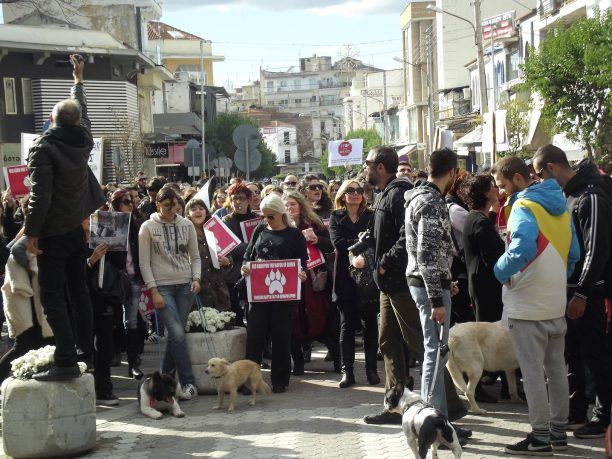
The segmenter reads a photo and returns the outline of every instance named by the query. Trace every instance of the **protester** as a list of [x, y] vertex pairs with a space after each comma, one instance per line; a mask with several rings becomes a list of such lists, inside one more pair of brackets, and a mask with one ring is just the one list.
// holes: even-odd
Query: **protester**
[[273, 193], [280, 197], [282, 197], [284, 191], [282, 187], [270, 184], [264, 187], [262, 191], [260, 196], [261, 200], [265, 199], [268, 195]]
[[183, 394], [183, 398], [190, 399], [197, 395], [194, 378], [185, 340], [185, 325], [193, 304], [193, 294], [199, 293], [201, 286], [201, 265], [196, 232], [193, 224], [176, 213], [178, 197], [174, 190], [167, 188], [156, 195], [157, 212], [141, 226], [139, 234], [139, 256], [140, 268], [144, 283], [149, 290], [154, 305], [168, 332], [168, 339], [161, 370], [169, 374], [176, 369]]
[[400, 158], [399, 157], [399, 162], [398, 166], [397, 177], [404, 177], [410, 180], [412, 175], [412, 170], [410, 166], [409, 161], [404, 157]]
[[[75, 343], [83, 353], [81, 359], [91, 367], [92, 309], [86, 281], [86, 258], [85, 235], [81, 222], [105, 202], [95, 177], [87, 165], [93, 144], [83, 82], [84, 59], [78, 55], [70, 55], [73, 68], [74, 84], [71, 91], [72, 98], [58, 103], [53, 110], [54, 126], [37, 139], [29, 152], [28, 165], [31, 192], [28, 208], [28, 217], [25, 222], [28, 250], [37, 256], [41, 299], [48, 322], [53, 332], [56, 346], [53, 366], [48, 370], [33, 376], [41, 381], [54, 381], [72, 379], [80, 376]], [[73, 329], [66, 299], [66, 288], [69, 292], [75, 325]]]
[[251, 190], [252, 194], [251, 205], [251, 210], [254, 212], [260, 212], [261, 193], [263, 188], [258, 182], [247, 182], [247, 187]]
[[136, 188], [141, 199], [147, 196], [147, 180], [148, 180], [146, 175], [143, 171], [139, 171], [136, 175], [135, 179], [134, 180], [134, 185]]
[[212, 213], [214, 213], [220, 209], [223, 208], [227, 200], [227, 195], [224, 188], [219, 188], [214, 192], [213, 196], [212, 209], [211, 208]]
[[338, 191], [343, 181], [339, 180], [333, 179], [329, 181], [329, 183], [327, 191], [329, 196], [332, 203], [335, 203], [335, 199]]
[[[606, 318], [605, 299], [612, 269], [610, 238], [612, 211], [610, 198], [605, 189], [604, 180], [595, 163], [585, 159], [572, 170], [564, 152], [556, 146], [547, 145], [538, 149], [533, 159], [536, 174], [543, 180], [554, 178], [563, 189], [580, 245], [581, 258], [568, 282], [566, 357], [568, 365], [570, 400], [570, 411], [567, 429], [573, 430], [576, 438], [602, 438], [610, 421], [612, 389], [612, 348], [606, 334]], [[588, 370], [593, 383], [596, 400], [591, 419], [587, 423], [587, 410], [585, 365]]]
[[505, 453], [519, 455], [552, 454], [552, 444], [557, 448], [567, 448], [565, 428], [569, 412], [569, 391], [564, 356], [564, 339], [566, 331], [565, 313], [567, 276], [572, 273], [580, 251], [566, 203], [559, 185], [552, 178], [528, 187], [531, 181], [529, 170], [521, 158], [508, 156], [495, 163], [491, 170], [497, 186], [509, 196], [506, 206], [511, 207], [507, 229], [506, 253], [498, 260], [494, 268], [496, 277], [503, 285], [504, 316], [507, 320], [514, 349], [522, 373], [523, 383], [529, 409], [529, 418], [532, 430], [525, 440], [506, 446]]
[[[271, 379], [274, 393], [284, 393], [288, 388], [291, 370], [291, 346], [292, 312], [296, 304], [292, 302], [276, 301], [272, 302], [250, 303], [249, 318], [247, 325], [247, 358], [261, 364], [264, 349], [270, 337], [272, 342]], [[260, 207], [266, 224], [257, 227], [247, 248], [244, 259], [247, 263], [240, 268], [244, 278], [250, 275], [249, 261], [299, 259], [303, 268], [298, 277], [303, 282], [307, 279], [306, 266], [308, 258], [305, 238], [300, 230], [291, 226], [287, 217], [282, 199], [273, 193], [262, 200]]]
[[141, 215], [146, 219], [156, 212], [156, 197], [160, 190], [165, 184], [164, 180], [159, 177], [153, 177], [147, 184], [147, 196], [142, 199], [140, 205], [138, 209]]
[[285, 190], [292, 189], [296, 189], [298, 185], [298, 180], [296, 176], [291, 174], [286, 176], [282, 184], [282, 188]]
[[[372, 281], [372, 289], [366, 291], [358, 286], [350, 273], [351, 269], [360, 269], [356, 266], [350, 267], [349, 248], [358, 242], [359, 234], [366, 231], [373, 213], [367, 206], [363, 195], [365, 191], [359, 182], [347, 180], [340, 187], [336, 195], [335, 208], [330, 217], [330, 232], [333, 245], [337, 252], [335, 286], [334, 290], [337, 297], [337, 305], [340, 312], [341, 322], [340, 337], [342, 370], [343, 376], [339, 384], [339, 388], [347, 388], [355, 383], [354, 369], [355, 353], [355, 332], [361, 324], [363, 334], [367, 382], [373, 385], [381, 383], [377, 371], [378, 331], [377, 316], [379, 309], [379, 296]], [[361, 254], [361, 260], [354, 263], [358, 265], [362, 264], [362, 269], [372, 271], [374, 266], [365, 266], [365, 257]]]
[[304, 177], [301, 184], [300, 191], [306, 198], [311, 205], [314, 211], [320, 219], [325, 220], [329, 219], [332, 208], [332, 203], [325, 189], [325, 185], [323, 185], [316, 175], [310, 174]]

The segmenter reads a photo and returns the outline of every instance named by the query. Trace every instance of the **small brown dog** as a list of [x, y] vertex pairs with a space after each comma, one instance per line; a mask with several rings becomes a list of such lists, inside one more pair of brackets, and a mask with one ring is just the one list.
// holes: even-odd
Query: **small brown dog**
[[211, 358], [208, 362], [206, 373], [218, 380], [217, 385], [218, 397], [216, 405], [212, 409], [221, 409], [223, 406], [225, 392], [229, 392], [229, 400], [228, 413], [234, 410], [238, 387], [244, 384], [251, 392], [252, 396], [248, 403], [251, 406], [255, 405], [255, 395], [257, 391], [266, 394], [271, 394], [271, 388], [262, 378], [259, 364], [249, 360], [240, 360], [230, 364], [226, 359], [216, 358]]

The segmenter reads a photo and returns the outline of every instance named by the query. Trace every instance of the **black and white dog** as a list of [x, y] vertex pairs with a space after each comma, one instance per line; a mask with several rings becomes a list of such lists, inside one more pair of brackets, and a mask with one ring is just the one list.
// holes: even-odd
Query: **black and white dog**
[[419, 394], [411, 391], [399, 382], [385, 393], [385, 410], [402, 414], [402, 429], [406, 437], [408, 445], [417, 459], [425, 459], [430, 446], [432, 450], [432, 459], [437, 458], [437, 449], [440, 444], [447, 445], [453, 453], [455, 458], [460, 458], [462, 451], [456, 432], [446, 417], [439, 411], [422, 400]]
[[138, 394], [138, 399], [141, 412], [145, 415], [153, 419], [160, 419], [162, 416], [162, 411], [167, 411], [176, 417], [184, 417], [185, 413], [181, 409], [177, 401], [178, 396], [180, 389], [174, 378], [167, 374], [162, 374], [157, 371], [143, 379], [139, 387]]

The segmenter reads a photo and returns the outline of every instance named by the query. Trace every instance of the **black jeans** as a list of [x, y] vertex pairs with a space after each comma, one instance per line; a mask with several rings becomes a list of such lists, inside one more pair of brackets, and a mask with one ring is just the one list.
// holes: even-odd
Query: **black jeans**
[[570, 394], [570, 419], [576, 420], [585, 419], [587, 414], [588, 404], [585, 393], [586, 384], [585, 371], [585, 363], [588, 367], [594, 384], [597, 400], [593, 412], [593, 419], [606, 425], [610, 424], [610, 416], [612, 389], [612, 351], [609, 340], [606, 334], [606, 324], [607, 320], [604, 301], [603, 297], [593, 296], [588, 299], [584, 314], [580, 319], [567, 319], [566, 347], [565, 351], [568, 367]]
[[367, 311], [358, 309], [357, 298], [352, 301], [339, 301], [338, 306], [340, 313], [341, 324], [340, 329], [341, 360], [343, 368], [353, 368], [355, 357], [355, 331], [359, 326], [360, 321], [363, 329], [364, 349], [366, 364], [366, 369], [375, 370], [377, 366], [378, 332], [377, 313], [375, 310]]
[[[41, 329], [39, 325], [36, 324], [15, 337], [14, 346], [7, 352], [6, 352], [0, 360], [0, 383], [2, 383], [9, 375], [11, 371], [11, 361], [24, 355], [31, 350], [38, 349], [47, 345], [53, 345], [53, 338], [43, 338]], [[34, 314], [34, 320], [36, 320], [35, 316]]]
[[[86, 266], [86, 245], [84, 229], [80, 226], [65, 234], [43, 238], [39, 239], [39, 249], [44, 252], [37, 257], [41, 299], [48, 322], [54, 334], [56, 348], [54, 356], [56, 366], [73, 366], [77, 364], [77, 356], [75, 344], [89, 357], [92, 339], [92, 307], [87, 285]], [[69, 307], [66, 297], [66, 291], [69, 295], [74, 321], [74, 331], [70, 320]]]
[[271, 375], [272, 386], [287, 387], [289, 383], [291, 368], [291, 347], [292, 315], [293, 303], [281, 302], [273, 302], [269, 303], [250, 303], [249, 318], [247, 325], [247, 359], [261, 363], [263, 352], [270, 336], [272, 344]]
[[116, 311], [120, 306], [109, 305], [100, 300], [94, 300], [93, 312], [94, 336], [93, 346], [94, 364], [94, 378], [96, 394], [100, 396], [106, 396], [112, 393], [113, 387], [111, 380], [111, 362], [114, 352], [114, 343], [115, 317]]

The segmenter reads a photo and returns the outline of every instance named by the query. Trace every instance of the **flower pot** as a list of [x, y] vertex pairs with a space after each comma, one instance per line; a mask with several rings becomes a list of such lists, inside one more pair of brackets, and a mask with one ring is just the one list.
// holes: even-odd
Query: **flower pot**
[[213, 357], [224, 358], [231, 362], [238, 360], [244, 359], [246, 355], [246, 329], [241, 327], [234, 329], [212, 333], [187, 333], [186, 336], [187, 347], [197, 388], [200, 394], [216, 394], [216, 385], [215, 380], [205, 373], [208, 360]]
[[92, 374], [86, 374], [78, 378], [60, 382], [40, 382], [33, 380], [6, 379], [2, 385], [2, 436], [4, 451], [9, 456], [22, 458], [65, 457], [84, 452], [94, 447], [96, 442], [96, 418], [94, 380]]

